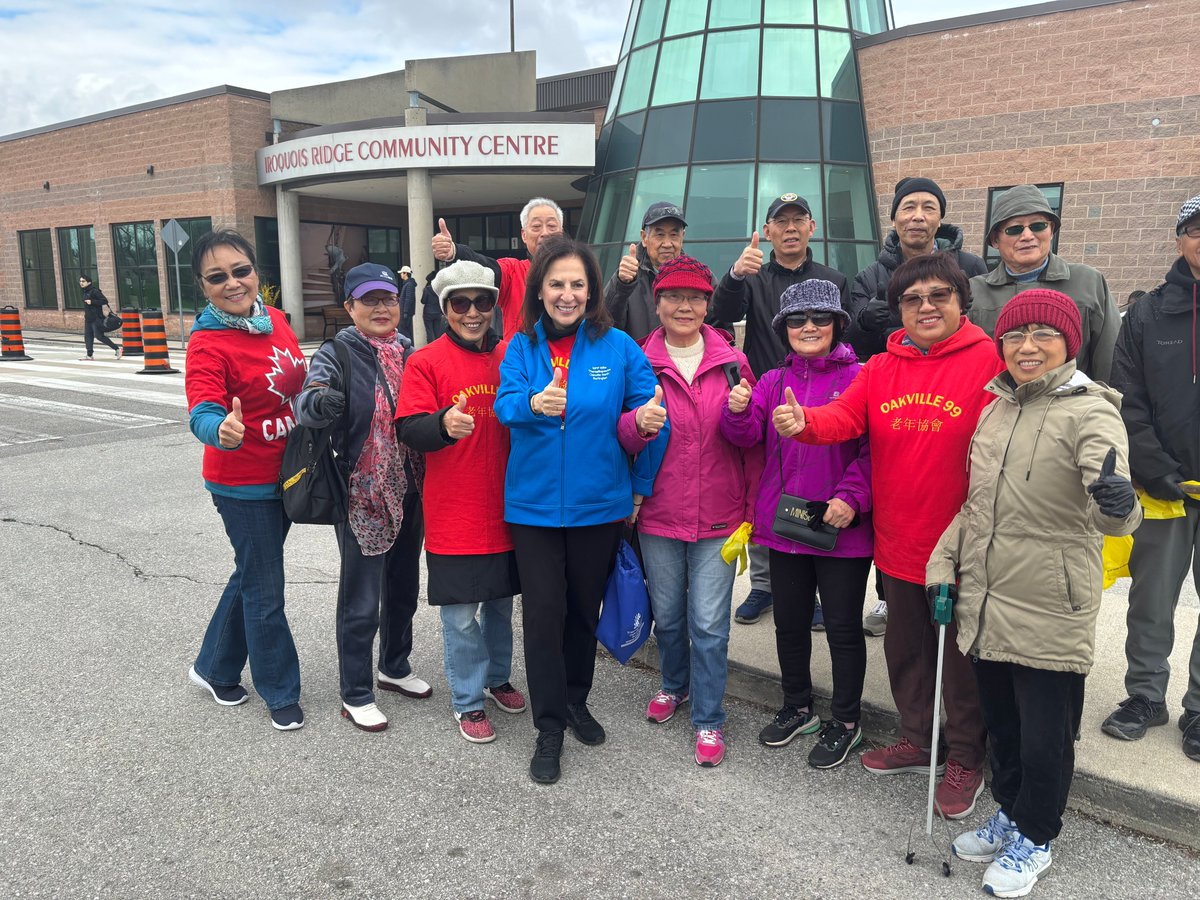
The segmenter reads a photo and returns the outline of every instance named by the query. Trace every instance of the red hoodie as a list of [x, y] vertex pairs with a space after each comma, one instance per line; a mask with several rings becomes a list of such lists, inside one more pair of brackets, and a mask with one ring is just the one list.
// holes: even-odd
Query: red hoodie
[[982, 410], [995, 396], [982, 389], [1004, 366], [993, 341], [983, 330], [963, 317], [958, 331], [923, 354], [917, 347], [904, 344], [905, 332], [899, 331], [890, 336], [884, 353], [872, 357], [841, 396], [825, 406], [805, 408], [806, 428], [797, 438], [812, 445], [837, 443], [868, 433], [872, 460], [876, 567], [893, 577], [924, 585], [926, 564], [932, 549], [965, 500], [968, 484], [967, 460], [970, 443]]

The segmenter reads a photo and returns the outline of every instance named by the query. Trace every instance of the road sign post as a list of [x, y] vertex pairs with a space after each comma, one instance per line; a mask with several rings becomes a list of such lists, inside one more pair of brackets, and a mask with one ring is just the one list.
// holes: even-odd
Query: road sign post
[[179, 322], [181, 348], [186, 349], [186, 345], [181, 294], [182, 289], [179, 266], [179, 252], [189, 240], [187, 232], [175, 219], [171, 219], [163, 226], [161, 237], [166, 247], [173, 253], [176, 278], [176, 300]]

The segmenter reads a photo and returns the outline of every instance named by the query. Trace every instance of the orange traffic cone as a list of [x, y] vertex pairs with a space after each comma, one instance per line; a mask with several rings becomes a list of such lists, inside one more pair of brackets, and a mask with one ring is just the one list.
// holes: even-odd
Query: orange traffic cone
[[19, 310], [12, 306], [5, 306], [0, 311], [0, 361], [29, 360], [33, 358], [25, 353], [23, 341]]
[[141, 314], [142, 318], [142, 329], [144, 340], [144, 353], [145, 367], [136, 374], [178, 374], [179, 370], [170, 367], [168, 348], [166, 340], [164, 319], [161, 310], [143, 310]]
[[121, 309], [122, 327], [121, 333], [122, 343], [122, 357], [143, 355], [143, 340], [139, 312], [135, 309]]

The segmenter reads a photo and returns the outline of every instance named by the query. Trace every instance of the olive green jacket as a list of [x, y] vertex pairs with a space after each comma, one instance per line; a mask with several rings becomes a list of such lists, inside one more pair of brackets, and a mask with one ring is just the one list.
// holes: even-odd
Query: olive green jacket
[[1017, 663], [1032, 668], [1087, 673], [1093, 662], [1096, 623], [1103, 586], [1102, 536], [1131, 534], [1143, 518], [1139, 503], [1122, 519], [1104, 517], [1086, 489], [1096, 478], [1111, 446], [1117, 449], [1116, 473], [1128, 478], [1127, 439], [1119, 412], [1120, 394], [1085, 377], [1071, 361], [1034, 381], [1016, 388], [1005, 371], [985, 387], [998, 397], [982, 411], [969, 455], [970, 477], [967, 499], [933, 550], [926, 571], [927, 584], [959, 582], [959, 598], [955, 608], [959, 650], [988, 661]]

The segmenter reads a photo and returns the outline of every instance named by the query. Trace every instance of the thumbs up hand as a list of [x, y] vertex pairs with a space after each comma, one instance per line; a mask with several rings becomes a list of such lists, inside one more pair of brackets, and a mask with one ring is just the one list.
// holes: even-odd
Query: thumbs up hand
[[456, 248], [451, 234], [446, 225], [444, 218], [438, 218], [439, 232], [432, 237], [432, 249], [435, 259], [446, 262], [453, 261], [456, 255]]
[[466, 412], [466, 395], [462, 393], [454, 405], [447, 409], [443, 416], [442, 426], [447, 435], [452, 439], [457, 440], [467, 437], [474, 432], [474, 417]]
[[230, 411], [219, 426], [218, 439], [221, 446], [227, 449], [234, 449], [241, 445], [245, 432], [240, 398], [234, 396]]
[[556, 367], [551, 381], [542, 391], [531, 399], [531, 405], [535, 413], [545, 416], [560, 416], [565, 413], [566, 399], [566, 390], [563, 386], [564, 378], [564, 373], [561, 367]]
[[617, 276], [620, 281], [626, 283], [631, 283], [636, 279], [640, 266], [637, 254], [637, 244], [632, 242], [629, 246], [629, 252], [621, 258], [618, 269]]
[[1115, 474], [1117, 450], [1114, 446], [1107, 453], [1101, 467], [1099, 477], [1086, 490], [1091, 494], [1102, 514], [1107, 517], [1123, 519], [1129, 514], [1136, 502], [1136, 493], [1129, 479]]
[[752, 392], [749, 384], [745, 378], [742, 378], [737, 386], [731, 388], [728, 399], [728, 406], [731, 413], [740, 414], [746, 410], [750, 402]]
[[752, 235], [749, 243], [732, 267], [732, 271], [735, 276], [742, 278], [758, 273], [762, 268], [764, 257], [763, 253], [759, 248], [759, 235], [756, 230]]
[[654, 396], [645, 404], [638, 409], [635, 419], [638, 430], [645, 435], [655, 435], [659, 433], [666, 421], [666, 411], [662, 404], [663, 394], [661, 386], [656, 386]]
[[782, 437], [792, 437], [802, 432], [806, 426], [806, 422], [803, 409], [797, 401], [791, 388], [787, 387], [785, 391], [784, 404], [776, 407], [773, 412], [773, 423], [778, 434]]

